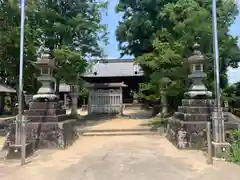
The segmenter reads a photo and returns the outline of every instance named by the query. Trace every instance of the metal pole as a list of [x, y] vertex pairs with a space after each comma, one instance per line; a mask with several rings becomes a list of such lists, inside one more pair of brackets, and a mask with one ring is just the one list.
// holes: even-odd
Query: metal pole
[[208, 148], [207, 152], [208, 160], [207, 159], [208, 164], [213, 164], [213, 158], [212, 151], [212, 147], [211, 132], [211, 124], [208, 120], [207, 125], [207, 144]]
[[214, 57], [214, 61], [215, 69], [214, 67], [215, 75], [215, 117], [213, 117], [214, 125], [214, 140], [217, 142], [223, 142], [223, 133], [224, 135], [223, 128], [224, 124], [222, 116], [221, 104], [220, 97], [221, 97], [220, 90], [220, 86], [219, 67], [219, 52], [218, 41], [217, 22], [216, 4], [216, 0], [212, 0], [212, 15], [213, 33], [213, 45]]
[[23, 69], [24, 43], [24, 30], [25, 12], [25, 0], [21, 0], [21, 24], [20, 45], [20, 57], [19, 74], [19, 85], [18, 100], [18, 104], [19, 104], [18, 108], [18, 112], [21, 125], [21, 165], [24, 165], [25, 163], [25, 157], [26, 153], [25, 151], [26, 149], [25, 144], [26, 146], [25, 139], [25, 121], [23, 115], [23, 106], [22, 108], [23, 103], [23, 99], [22, 95], [23, 91]]

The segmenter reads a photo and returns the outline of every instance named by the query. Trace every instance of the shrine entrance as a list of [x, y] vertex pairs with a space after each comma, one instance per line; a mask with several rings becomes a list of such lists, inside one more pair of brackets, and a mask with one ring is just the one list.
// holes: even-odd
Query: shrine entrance
[[123, 82], [121, 83], [106, 83], [102, 84], [98, 83], [87, 86], [89, 87], [88, 112], [88, 114], [95, 113], [122, 113], [123, 109], [123, 105], [122, 90], [123, 87], [127, 87], [127, 84], [126, 86]]

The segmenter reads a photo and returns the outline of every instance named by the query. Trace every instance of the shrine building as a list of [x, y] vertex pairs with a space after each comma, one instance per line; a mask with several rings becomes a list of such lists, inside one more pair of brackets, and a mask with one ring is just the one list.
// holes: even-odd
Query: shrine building
[[108, 59], [102, 60], [95, 61], [94, 65], [90, 69], [90, 70], [83, 75], [83, 79], [88, 83], [87, 87], [89, 88], [88, 107], [88, 113], [114, 113], [118, 112], [121, 113], [123, 108], [123, 104], [128, 103], [133, 103], [133, 92], [138, 92], [138, 84], [143, 81], [144, 74], [140, 67], [136, 64], [134, 64], [133, 60], [129, 59]]

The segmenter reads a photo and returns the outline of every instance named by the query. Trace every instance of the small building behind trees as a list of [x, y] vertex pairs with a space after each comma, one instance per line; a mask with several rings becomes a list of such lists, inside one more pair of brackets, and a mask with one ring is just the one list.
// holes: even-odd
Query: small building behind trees
[[14, 113], [13, 114], [15, 113], [11, 111], [14, 111], [15, 100], [14, 100], [16, 96], [17, 95], [16, 90], [9, 86], [5, 84], [2, 80], [1, 78], [0, 81], [0, 115], [7, 114], [5, 113], [10, 114]]
[[103, 60], [95, 61], [94, 65], [89, 69], [89, 71], [84, 74], [82, 78], [90, 85], [86, 86], [89, 88], [88, 107], [89, 113], [97, 112], [98, 113], [107, 113], [120, 112], [121, 114], [123, 104], [130, 103], [134, 103], [134, 94], [131, 92], [138, 92], [139, 87], [139, 83], [142, 82], [144, 77], [143, 72], [138, 64], [134, 64], [133, 60], [129, 59], [107, 59]]

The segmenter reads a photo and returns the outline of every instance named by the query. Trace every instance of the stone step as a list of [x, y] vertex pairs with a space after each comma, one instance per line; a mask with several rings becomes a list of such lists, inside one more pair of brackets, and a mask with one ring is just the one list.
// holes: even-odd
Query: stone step
[[196, 106], [200, 107], [198, 106], [205, 107], [203, 106], [208, 107], [209, 107], [213, 105], [214, 104], [214, 100], [210, 99], [182, 99], [182, 106], [188, 106], [193, 107], [191, 106]]
[[156, 131], [156, 128], [146, 127], [148, 128], [142, 128], [126, 129], [77, 129], [77, 130], [80, 134], [83, 133], [105, 133], [120, 132], [149, 132]]
[[160, 133], [158, 132], [145, 132], [137, 131], [133, 131], [131, 132], [101, 132], [83, 133], [82, 136], [128, 136], [132, 135], [130, 136], [137, 135], [156, 135]]
[[59, 109], [61, 108], [61, 104], [58, 102], [30, 102], [29, 107], [29, 109], [41, 109], [43, 108], [46, 109], [44, 108], [49, 109]]
[[70, 115], [64, 114], [63, 115], [59, 115], [47, 116], [43, 117], [45, 116], [28, 116], [27, 119], [28, 121], [35, 122], [55, 122], [62, 121], [66, 120], [70, 118]]
[[66, 114], [66, 110], [64, 109], [31, 109], [33, 110], [29, 110], [25, 112], [25, 115], [30, 116], [51, 116], [63, 114]]
[[[175, 112], [173, 117], [180, 120], [185, 121], [207, 121], [211, 119], [212, 118], [212, 114], [211, 113], [209, 114], [203, 114], [205, 113], [199, 114], [192, 114], [179, 112]], [[225, 121], [227, 121], [228, 117], [225, 113], [224, 116]]]
[[213, 107], [208, 107], [204, 106], [206, 107], [196, 106], [179, 106], [178, 108], [178, 112], [190, 114], [207, 114], [212, 112], [213, 111]]
[[137, 110], [142, 109], [143, 105], [144, 104], [136, 103], [138, 104], [131, 103], [127, 103], [122, 106], [124, 106], [124, 110], [125, 109]]
[[211, 114], [189, 114], [180, 112], [176, 112], [174, 115], [174, 117], [183, 121], [207, 121], [211, 119]]

